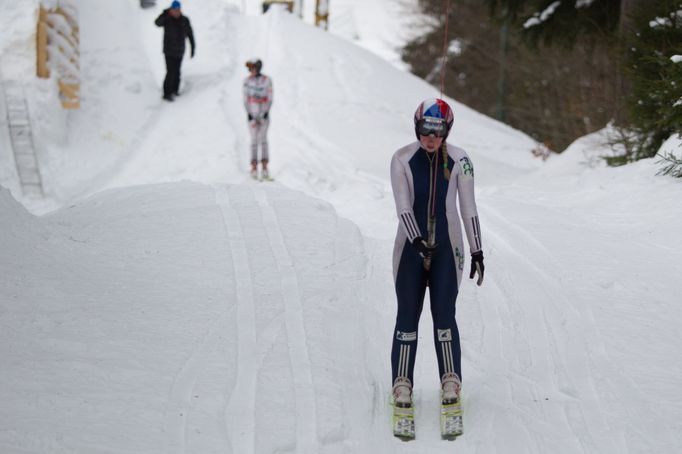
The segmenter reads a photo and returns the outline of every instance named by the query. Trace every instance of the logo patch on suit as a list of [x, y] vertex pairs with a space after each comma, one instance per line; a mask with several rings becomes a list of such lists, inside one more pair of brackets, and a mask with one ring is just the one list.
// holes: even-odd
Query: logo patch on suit
[[438, 340], [441, 342], [452, 341], [452, 338], [451, 329], [443, 329], [445, 330], [438, 329], [437, 332]]
[[455, 254], [457, 261], [458, 267], [460, 271], [463, 270], [464, 264], [464, 257], [460, 251], [458, 247], [457, 246], [455, 250]]
[[417, 339], [417, 332], [408, 332], [396, 331], [396, 339], [400, 341], [407, 342], [416, 341]]
[[470, 161], [467, 157], [464, 157], [460, 159], [460, 164], [464, 175], [469, 175], [473, 177], [474, 176], [474, 172], [473, 167]]

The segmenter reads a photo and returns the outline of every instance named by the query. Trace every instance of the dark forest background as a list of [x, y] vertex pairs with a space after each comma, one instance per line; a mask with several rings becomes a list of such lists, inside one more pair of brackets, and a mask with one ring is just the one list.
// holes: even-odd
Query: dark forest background
[[[682, 63], [674, 63], [670, 57], [682, 54], [682, 0], [449, 0], [445, 93], [450, 97], [527, 133], [558, 153], [577, 138], [602, 128], [612, 121], [620, 132], [615, 140], [625, 151], [610, 160], [610, 164], [620, 164], [655, 155], [662, 142], [675, 132], [682, 133], [682, 105], [675, 106], [675, 102], [682, 98]], [[447, 0], [419, 0], [424, 22], [414, 25], [426, 30], [403, 49], [403, 58], [417, 75], [439, 87], [445, 36]], [[553, 5], [553, 11], [532, 27], [523, 27], [527, 20], [536, 17]]]

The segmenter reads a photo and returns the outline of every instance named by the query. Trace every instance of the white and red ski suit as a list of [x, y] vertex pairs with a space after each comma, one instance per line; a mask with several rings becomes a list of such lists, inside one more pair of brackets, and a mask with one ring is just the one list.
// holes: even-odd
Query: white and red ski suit
[[268, 161], [269, 157], [267, 137], [267, 132], [270, 120], [269, 113], [273, 99], [273, 88], [271, 79], [267, 76], [263, 74], [249, 75], [244, 81], [243, 86], [243, 97], [244, 105], [248, 115], [249, 121], [249, 128], [251, 136], [251, 163], [253, 164], [259, 161], [258, 152], [259, 145], [261, 150], [260, 161]]

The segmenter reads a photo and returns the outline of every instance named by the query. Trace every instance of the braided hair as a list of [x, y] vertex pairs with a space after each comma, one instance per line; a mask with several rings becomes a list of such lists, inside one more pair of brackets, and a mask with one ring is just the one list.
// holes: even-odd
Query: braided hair
[[447, 144], [445, 139], [445, 137], [441, 146], [441, 150], [443, 161], [443, 171], [445, 180], [450, 180], [450, 177], [451, 173], [449, 168], [448, 167], [448, 159]]

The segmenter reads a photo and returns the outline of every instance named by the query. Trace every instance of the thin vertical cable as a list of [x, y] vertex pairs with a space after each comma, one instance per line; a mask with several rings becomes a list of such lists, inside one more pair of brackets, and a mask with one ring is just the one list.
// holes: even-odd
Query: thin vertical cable
[[435, 211], [436, 199], [437, 177], [438, 165], [439, 157], [438, 152], [434, 153], [435, 162], [432, 166], [432, 172], [431, 170], [432, 178], [432, 184], [430, 198], [429, 217], [435, 217]]
[[440, 95], [440, 98], [443, 98], [445, 79], [446, 65], [447, 61], [448, 45], [448, 37], [449, 15], [449, 8], [450, 0], [445, 0], [445, 28], [443, 42], [443, 53], [441, 67]]

